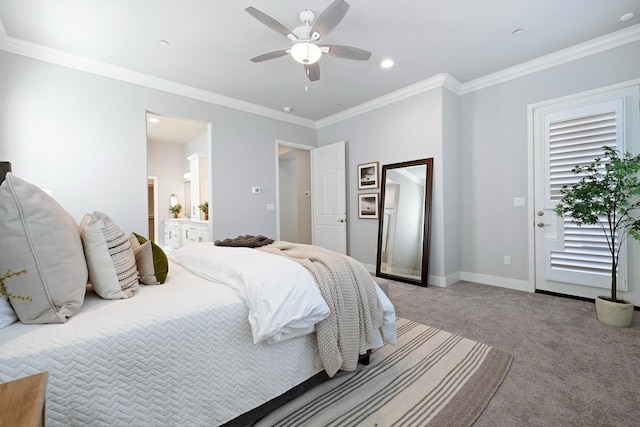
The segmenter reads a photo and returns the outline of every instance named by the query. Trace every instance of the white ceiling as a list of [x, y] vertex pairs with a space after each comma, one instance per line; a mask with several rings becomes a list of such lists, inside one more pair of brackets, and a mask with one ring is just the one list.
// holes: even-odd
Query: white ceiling
[[[372, 51], [370, 61], [354, 61], [325, 56], [320, 59], [321, 79], [316, 82], [309, 82], [301, 65], [286, 57], [255, 64], [249, 60], [256, 55], [290, 46], [288, 39], [259, 22], [243, 10], [251, 5], [292, 28], [299, 24], [298, 13], [307, 7], [319, 15], [332, 0], [134, 0], [0, 0], [0, 48], [8, 50], [47, 48], [87, 58], [281, 112], [284, 106], [292, 107], [292, 115], [316, 121], [440, 74], [447, 73], [463, 83], [640, 23], [640, 0], [405, 0], [385, 1], [347, 0], [351, 7], [342, 22], [324, 39], [324, 43], [349, 45]], [[392, 69], [382, 69], [379, 64], [387, 56], [396, 62]], [[619, 17], [628, 11], [637, 13], [629, 22], [619, 22]], [[524, 29], [520, 36], [511, 35], [515, 29]], [[161, 46], [159, 40], [168, 40], [170, 46]]]

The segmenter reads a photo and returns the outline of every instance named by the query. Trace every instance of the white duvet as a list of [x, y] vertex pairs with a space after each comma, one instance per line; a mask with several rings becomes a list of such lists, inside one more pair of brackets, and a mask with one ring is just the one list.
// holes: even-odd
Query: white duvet
[[[249, 320], [255, 344], [262, 341], [273, 343], [310, 333], [315, 330], [315, 324], [329, 315], [329, 309], [310, 273], [298, 263], [285, 257], [267, 253], [249, 248], [216, 246], [211, 243], [200, 243], [186, 246], [169, 254], [170, 259], [195, 274], [206, 279], [225, 284], [233, 288], [247, 305], [249, 312]], [[381, 335], [373, 344], [372, 348], [383, 346], [382, 338], [393, 345], [396, 341], [395, 314], [394, 306], [376, 284], [376, 291], [382, 305], [384, 316]]]
[[233, 288], [249, 308], [249, 321], [253, 335], [254, 343], [265, 341], [271, 343], [285, 340], [313, 332], [315, 324], [329, 315], [329, 309], [311, 275], [304, 267], [286, 258], [243, 247], [219, 247], [209, 243], [189, 245], [168, 254], [171, 260], [199, 276], [209, 280], [225, 284]]

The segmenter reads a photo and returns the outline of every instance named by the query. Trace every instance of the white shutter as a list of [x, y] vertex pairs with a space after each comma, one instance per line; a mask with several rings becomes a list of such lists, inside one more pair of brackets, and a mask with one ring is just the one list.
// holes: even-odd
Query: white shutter
[[[562, 196], [561, 190], [564, 185], [571, 185], [581, 178], [570, 171], [577, 165], [587, 165], [599, 157], [604, 158], [603, 145], [623, 150], [624, 98], [618, 98], [613, 100], [549, 114], [545, 118], [545, 127], [548, 145], [547, 160], [549, 166], [547, 180], [547, 206], [554, 207]], [[565, 216], [562, 226], [563, 246], [562, 250], [548, 249], [550, 259], [547, 269], [547, 280], [605, 288], [609, 288], [611, 279], [611, 255], [606, 238], [599, 225], [577, 227], [570, 216]], [[626, 252], [622, 250], [618, 272], [627, 270], [622, 265], [626, 259]], [[618, 289], [626, 290], [626, 280], [619, 276]]]

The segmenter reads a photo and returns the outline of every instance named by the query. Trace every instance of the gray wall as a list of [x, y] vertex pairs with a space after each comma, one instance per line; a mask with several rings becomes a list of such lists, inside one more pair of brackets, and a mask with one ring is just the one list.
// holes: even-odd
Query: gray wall
[[[87, 212], [98, 210], [108, 213], [125, 232], [147, 230], [147, 176], [146, 111], [198, 120], [213, 124], [212, 177], [214, 203], [210, 213], [214, 223], [214, 238], [234, 237], [240, 234], [261, 234], [274, 236], [276, 232], [275, 211], [266, 211], [266, 203], [275, 203], [275, 172], [274, 141], [278, 139], [316, 146], [316, 133], [313, 129], [87, 73], [18, 55], [0, 51], [0, 158], [11, 161], [16, 175], [26, 180], [53, 190], [54, 197], [78, 220]], [[258, 195], [251, 194], [251, 186], [260, 186], [263, 192]], [[185, 162], [180, 162], [180, 168], [184, 169]]]
[[[347, 162], [349, 254], [371, 267], [376, 261], [377, 221], [357, 219], [357, 164], [379, 161], [380, 165], [434, 156], [433, 206], [430, 269], [432, 283], [446, 284], [464, 277], [506, 285], [530, 281], [530, 249], [528, 215], [532, 201], [524, 208], [513, 207], [513, 197], [528, 196], [527, 105], [640, 77], [640, 42], [635, 42], [459, 96], [441, 87], [316, 130], [114, 80], [0, 51], [0, 159], [13, 161], [15, 174], [36, 184], [54, 189], [54, 196], [77, 220], [87, 211], [105, 210], [127, 231], [146, 230], [146, 163], [145, 110], [213, 123], [212, 176], [214, 239], [246, 234], [276, 235], [275, 211], [266, 211], [266, 203], [275, 203], [275, 169], [274, 140], [279, 139], [314, 146], [347, 140]], [[252, 195], [251, 186], [261, 186], [262, 194]], [[503, 255], [511, 255], [511, 266], [503, 265]]]
[[[432, 157], [434, 161], [432, 201], [433, 201], [431, 245], [429, 264], [430, 283], [442, 283], [445, 277], [444, 258], [445, 252], [444, 245], [445, 215], [443, 203], [443, 171], [446, 163], [443, 157], [443, 110], [444, 106], [455, 113], [455, 96], [446, 95], [446, 105], [443, 100], [447, 89], [436, 88], [392, 104], [319, 129], [318, 134], [318, 147], [341, 140], [347, 140], [348, 253], [371, 268], [375, 266], [377, 251], [378, 222], [367, 219], [359, 219], [357, 212], [357, 194], [371, 191], [357, 189], [357, 165], [378, 161], [381, 169], [384, 164], [388, 164]], [[457, 144], [455, 133], [451, 134], [448, 129], [447, 139], [453, 144]], [[456, 149], [448, 162], [454, 166], [457, 162]], [[457, 253], [457, 241], [451, 241], [453, 249], [448, 252], [453, 254]], [[457, 260], [452, 260], [453, 265], [457, 265]], [[451, 227], [458, 228], [457, 222]]]
[[[526, 281], [529, 277], [529, 250], [532, 246], [529, 237], [528, 213], [534, 201], [527, 198], [525, 208], [513, 207], [513, 198], [528, 195], [527, 107], [531, 104], [638, 78], [640, 77], [640, 42], [636, 42], [467, 94], [460, 96], [460, 228], [461, 272]], [[511, 255], [511, 265], [503, 265], [503, 255]]]

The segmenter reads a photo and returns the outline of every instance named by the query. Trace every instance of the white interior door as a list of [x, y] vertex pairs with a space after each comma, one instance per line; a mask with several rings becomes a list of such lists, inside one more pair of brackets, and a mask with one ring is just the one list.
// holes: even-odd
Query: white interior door
[[[605, 237], [597, 225], [590, 227], [576, 227], [569, 217], [557, 217], [553, 210], [562, 196], [561, 191], [563, 185], [568, 185], [580, 179], [570, 171], [576, 164], [585, 165], [592, 162], [596, 157], [604, 157], [602, 148], [604, 144], [624, 151], [625, 121], [625, 96], [616, 93], [559, 103], [534, 109], [534, 131], [535, 219], [535, 277], [536, 289], [569, 295], [592, 298], [607, 293], [605, 289], [610, 289], [610, 265], [611, 256]], [[626, 252], [623, 247], [620, 258], [618, 289], [627, 290], [626, 270]]]
[[312, 212], [313, 222], [312, 241], [314, 245], [321, 246], [339, 253], [346, 254], [347, 248], [346, 209], [346, 175], [345, 142], [341, 141], [333, 144], [314, 149], [311, 154], [312, 186]]

